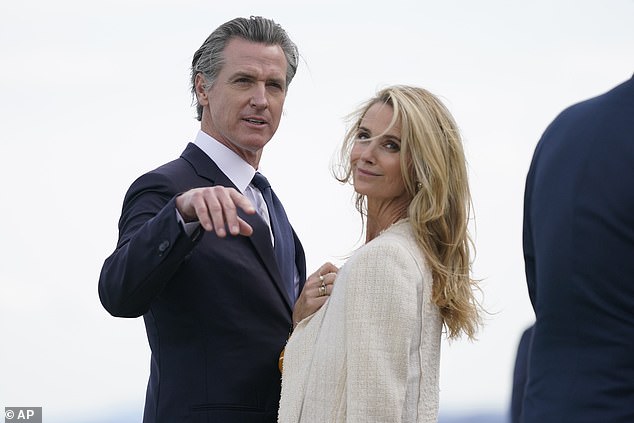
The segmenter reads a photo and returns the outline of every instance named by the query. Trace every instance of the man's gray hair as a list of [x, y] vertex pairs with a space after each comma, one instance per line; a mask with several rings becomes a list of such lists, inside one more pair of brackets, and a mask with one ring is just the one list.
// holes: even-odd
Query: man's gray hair
[[287, 61], [286, 86], [287, 89], [297, 70], [299, 58], [298, 48], [289, 37], [283, 28], [272, 20], [257, 16], [252, 16], [248, 18], [236, 18], [223, 24], [213, 31], [193, 56], [191, 72], [191, 92], [197, 108], [197, 120], [201, 121], [203, 108], [198, 102], [195, 89], [196, 75], [201, 74], [205, 80], [205, 89], [209, 89], [216, 79], [224, 64], [224, 57], [223, 52], [228, 42], [233, 38], [242, 38], [248, 41], [270, 45], [279, 45], [283, 51]]

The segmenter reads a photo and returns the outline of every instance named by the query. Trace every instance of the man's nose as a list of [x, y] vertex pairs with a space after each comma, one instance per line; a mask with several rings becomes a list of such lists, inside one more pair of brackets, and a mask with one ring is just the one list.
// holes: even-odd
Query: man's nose
[[251, 106], [257, 109], [266, 109], [268, 106], [268, 100], [266, 94], [266, 87], [262, 84], [256, 84], [253, 89], [250, 101]]

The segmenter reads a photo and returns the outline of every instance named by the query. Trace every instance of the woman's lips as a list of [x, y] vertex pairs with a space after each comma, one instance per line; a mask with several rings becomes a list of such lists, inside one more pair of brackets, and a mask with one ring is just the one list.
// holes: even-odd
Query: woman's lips
[[356, 169], [357, 171], [360, 175], [369, 176], [380, 176], [379, 174], [357, 167]]

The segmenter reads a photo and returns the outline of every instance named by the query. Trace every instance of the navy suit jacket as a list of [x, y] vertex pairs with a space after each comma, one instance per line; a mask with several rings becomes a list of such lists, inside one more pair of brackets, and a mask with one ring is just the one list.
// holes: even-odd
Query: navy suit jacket
[[536, 148], [526, 182], [524, 220], [524, 253], [529, 294], [536, 316], [528, 366], [528, 379], [523, 406], [523, 423], [572, 422], [634, 422], [634, 79], [630, 79], [606, 93], [572, 106], [561, 113], [546, 130]]
[[532, 335], [533, 327], [532, 325], [523, 331], [517, 348], [513, 372], [510, 413], [510, 423], [521, 423], [521, 409], [524, 398], [524, 394], [527, 376], [528, 364], [528, 357]]
[[[195, 145], [189, 144], [180, 158], [142, 176], [133, 183], [126, 194], [119, 224], [119, 240], [115, 252], [105, 260], [99, 280], [99, 295], [103, 305], [113, 316], [128, 317], [143, 316], [151, 352], [151, 366], [143, 422], [148, 423], [210, 422], [276, 422], [281, 376], [278, 367], [278, 358], [288, 336], [292, 323], [292, 307], [282, 283], [266, 223], [257, 215], [240, 214], [254, 229], [253, 236], [227, 236], [224, 240], [200, 229], [192, 238], [185, 234], [176, 218], [175, 196], [192, 188], [217, 185], [235, 187], [210, 158]], [[296, 262], [302, 284], [306, 274], [304, 252], [295, 232]]]

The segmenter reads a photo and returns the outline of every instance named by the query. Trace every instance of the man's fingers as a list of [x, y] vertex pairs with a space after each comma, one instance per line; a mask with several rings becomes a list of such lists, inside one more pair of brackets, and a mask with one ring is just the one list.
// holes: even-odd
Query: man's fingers
[[255, 209], [249, 199], [234, 189], [220, 186], [196, 188], [182, 194], [177, 201], [177, 206], [181, 215], [187, 222], [197, 220], [206, 231], [214, 231], [218, 237], [225, 237], [228, 232], [233, 235], [239, 235], [250, 236], [253, 231], [250, 225], [238, 216], [238, 207], [248, 214], [255, 214]]
[[237, 219], [237, 210], [229, 192], [225, 187], [214, 187], [208, 191], [206, 198], [212, 221], [215, 228], [216, 235], [221, 238], [226, 236], [227, 232], [226, 227], [229, 228], [229, 232], [234, 235], [238, 235], [239, 229]]
[[238, 218], [239, 228], [239, 234], [245, 236], [250, 236], [253, 234], [253, 230], [251, 226], [241, 218]]
[[228, 196], [226, 199], [224, 211], [225, 214], [226, 224], [229, 230], [232, 235], [242, 235], [249, 236], [253, 233], [251, 226], [238, 216], [237, 211], [238, 207], [248, 214], [252, 214], [256, 212], [250, 200], [235, 190], [232, 189], [228, 191]]
[[194, 215], [196, 220], [198, 220], [202, 227], [207, 231], [213, 230], [213, 225], [203, 191], [197, 190], [183, 194], [184, 199], [183, 210], [180, 214]]
[[254, 214], [256, 211], [253, 205], [249, 199], [245, 196], [241, 194], [237, 191], [233, 189], [230, 189], [229, 195], [236, 206], [243, 210], [246, 214]]

